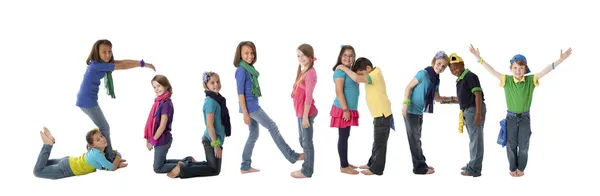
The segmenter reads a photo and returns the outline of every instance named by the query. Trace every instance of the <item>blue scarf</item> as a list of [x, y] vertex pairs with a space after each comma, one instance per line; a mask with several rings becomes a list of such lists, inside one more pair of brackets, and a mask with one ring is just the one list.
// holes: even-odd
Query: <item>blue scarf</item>
[[433, 107], [435, 95], [435, 88], [439, 85], [440, 81], [439, 76], [434, 70], [432, 66], [428, 66], [423, 70], [426, 70], [428, 74], [431, 84], [427, 90], [426, 96], [425, 98], [426, 104], [425, 108], [426, 112], [431, 113], [433, 113]]

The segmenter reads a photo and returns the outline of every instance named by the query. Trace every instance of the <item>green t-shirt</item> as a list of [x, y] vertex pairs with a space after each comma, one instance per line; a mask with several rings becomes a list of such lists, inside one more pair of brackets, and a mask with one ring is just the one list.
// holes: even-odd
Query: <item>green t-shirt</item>
[[501, 77], [501, 81], [500, 86], [504, 88], [507, 107], [509, 112], [517, 113], [521, 113], [528, 112], [531, 106], [533, 94], [535, 87], [539, 85], [538, 79], [536, 75], [526, 75], [522, 80], [518, 81], [511, 75], [504, 75], [504, 73]]

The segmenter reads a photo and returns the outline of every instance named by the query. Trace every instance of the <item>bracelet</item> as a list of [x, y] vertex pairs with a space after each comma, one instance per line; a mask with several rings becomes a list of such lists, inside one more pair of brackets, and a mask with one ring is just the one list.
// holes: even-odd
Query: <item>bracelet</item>
[[452, 96], [450, 97], [451, 101], [454, 101], [454, 96]]
[[553, 61], [552, 66], [553, 71], [555, 68], [555, 63]]
[[407, 99], [408, 100], [404, 100], [403, 104], [411, 105], [410, 104], [411, 101]]
[[140, 62], [142, 69], [145, 65], [145, 63], [143, 59], [140, 61]]
[[481, 56], [480, 58], [477, 62], [480, 64], [484, 63], [483, 62], [483, 58]]
[[211, 144], [212, 148], [213, 147], [220, 145], [220, 143], [217, 139], [216, 141], [212, 141]]

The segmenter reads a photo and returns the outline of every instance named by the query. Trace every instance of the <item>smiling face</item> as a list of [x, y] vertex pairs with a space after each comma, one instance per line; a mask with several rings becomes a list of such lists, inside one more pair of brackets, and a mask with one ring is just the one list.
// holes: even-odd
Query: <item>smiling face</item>
[[438, 74], [442, 73], [448, 66], [448, 62], [449, 63], [446, 59], [436, 59], [433, 64], [432, 66], [435, 72]]
[[105, 137], [104, 137], [100, 131], [98, 131], [94, 133], [92, 137], [92, 143], [90, 144], [89, 145], [94, 148], [103, 149], [107, 146], [107, 141]]
[[514, 76], [515, 77], [518, 79], [522, 78], [525, 74], [527, 70], [527, 66], [524, 62], [520, 61], [517, 61], [512, 64], [510, 69]]
[[110, 62], [110, 61], [112, 57], [112, 47], [106, 44], [100, 44], [98, 49], [100, 59], [105, 62]]
[[152, 85], [154, 89], [154, 91], [157, 97], [162, 95], [167, 91], [166, 87], [162, 85], [157, 81], [152, 81]]
[[310, 63], [311, 59], [302, 52], [303, 51], [297, 50], [297, 56], [299, 64], [303, 67], [306, 67], [311, 64]]
[[349, 49], [346, 49], [343, 53], [341, 59], [341, 61], [344, 66], [351, 67], [354, 60], [354, 54], [353, 50]]
[[251, 46], [247, 45], [243, 45], [241, 48], [241, 59], [247, 63], [248, 64], [252, 65], [254, 62], [255, 56], [255, 52]]
[[217, 93], [219, 93], [221, 89], [221, 86], [220, 79], [219, 75], [215, 74], [213, 74], [210, 78], [205, 85], [205, 88], [210, 91]]
[[457, 77], [461, 77], [460, 76], [464, 71], [464, 63], [462, 62], [458, 63], [454, 63], [452, 65], [451, 63], [449, 67], [452, 74]]

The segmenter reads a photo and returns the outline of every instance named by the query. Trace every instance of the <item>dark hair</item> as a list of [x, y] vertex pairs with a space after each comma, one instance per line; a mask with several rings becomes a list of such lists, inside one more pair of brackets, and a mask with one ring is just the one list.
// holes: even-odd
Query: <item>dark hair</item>
[[93, 129], [87, 132], [86, 137], [86, 139], [87, 143], [86, 148], [89, 149], [91, 145], [92, 145], [94, 140], [93, 140], [94, 138], [93, 137], [96, 133], [100, 133], [99, 129], [95, 128], [96, 129]]
[[[103, 39], [102, 39], [95, 42], [89, 55], [86, 61], [86, 64], [89, 65], [91, 64], [91, 61], [102, 61], [100, 57], [100, 53], [99, 49], [100, 45], [104, 44], [110, 46], [112, 49], [112, 44], [109, 40]], [[111, 55], [111, 59], [106, 63], [114, 63], [114, 56]]]
[[354, 64], [354, 69], [357, 71], [362, 71], [367, 69], [367, 67], [371, 67], [372, 68], [374, 67], [371, 61], [368, 59], [364, 57], [357, 58]]
[[[314, 50], [312, 46], [308, 44], [301, 44], [297, 49], [310, 59], [309, 62], [309, 64], [306, 70], [313, 68], [314, 62]], [[299, 63], [298, 67], [296, 80], [297, 82], [301, 75], [301, 66]]]
[[[338, 56], [336, 64], [333, 66], [332, 70], [335, 71], [338, 65], [342, 64], [342, 59], [343, 53], [347, 50], [351, 50], [353, 55], [352, 64], [356, 59], [356, 53], [354, 48], [350, 45], [343, 45], [341, 48], [340, 52]], [[351, 69], [355, 72], [354, 67], [355, 66], [351, 65]]]
[[248, 46], [252, 48], [254, 55], [254, 57], [253, 62], [248, 62], [248, 64], [253, 65], [257, 60], [257, 53], [256, 48], [254, 43], [250, 41], [243, 41], [239, 43], [236, 49], [233, 64], [235, 67], [238, 67], [241, 60], [241, 50], [243, 46]]
[[167, 77], [159, 74], [160, 75], [155, 75], [150, 82], [155, 81], [166, 88], [166, 90], [170, 92], [172, 96], [173, 91], [172, 87]]

